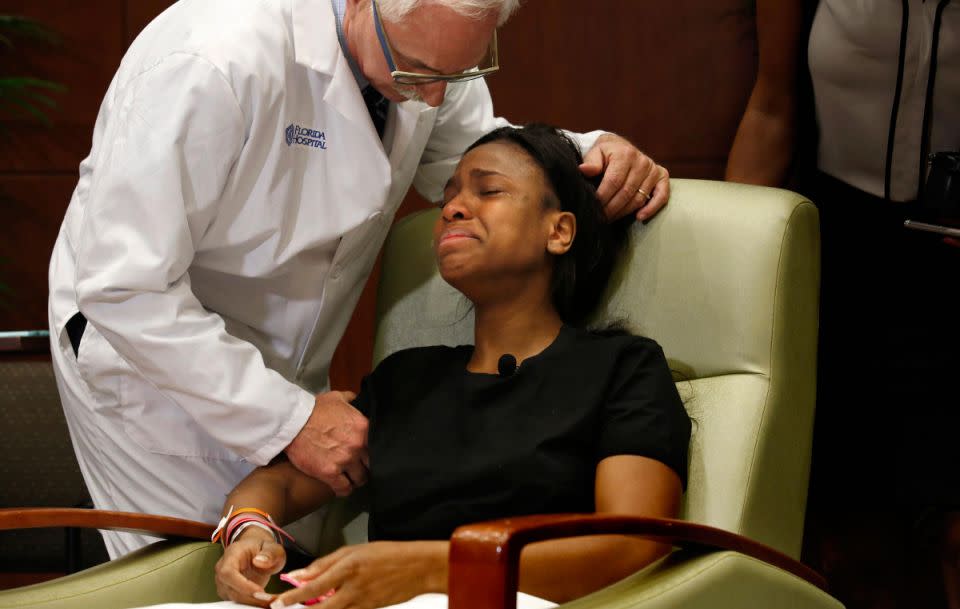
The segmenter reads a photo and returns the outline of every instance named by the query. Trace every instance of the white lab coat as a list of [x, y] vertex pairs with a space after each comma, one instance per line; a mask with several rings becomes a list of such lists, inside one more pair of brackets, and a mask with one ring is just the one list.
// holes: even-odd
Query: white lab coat
[[[327, 388], [329, 364], [397, 209], [411, 183], [428, 198], [438, 199], [464, 148], [482, 134], [507, 122], [495, 117], [484, 79], [452, 85], [439, 109], [417, 102], [391, 105], [383, 144], [375, 131], [353, 75], [339, 45], [330, 0], [180, 0], [149, 25], [128, 50], [103, 102], [95, 127], [91, 153], [84, 162], [51, 259], [49, 315], [55, 367], [78, 458], [97, 506], [168, 514], [211, 521], [216, 518], [226, 492], [254, 465], [266, 464], [289, 444], [309, 417], [316, 393]], [[78, 355], [74, 356], [63, 326], [79, 309], [89, 321]], [[596, 132], [579, 137], [582, 148], [593, 144]]]

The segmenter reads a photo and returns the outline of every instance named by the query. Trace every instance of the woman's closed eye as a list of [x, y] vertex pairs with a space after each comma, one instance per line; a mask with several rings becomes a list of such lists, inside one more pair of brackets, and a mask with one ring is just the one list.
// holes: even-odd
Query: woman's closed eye
[[479, 180], [470, 187], [479, 197], [490, 197], [505, 194], [509, 189], [509, 185], [504, 183], [506, 181], [495, 176], [491, 176]]
[[[483, 189], [478, 189], [476, 194], [480, 197], [495, 197], [503, 194], [507, 191], [501, 188], [481, 188]], [[457, 192], [445, 193], [444, 198], [435, 203], [439, 209], [443, 209], [446, 205], [448, 203], [460, 194], [458, 190]]]

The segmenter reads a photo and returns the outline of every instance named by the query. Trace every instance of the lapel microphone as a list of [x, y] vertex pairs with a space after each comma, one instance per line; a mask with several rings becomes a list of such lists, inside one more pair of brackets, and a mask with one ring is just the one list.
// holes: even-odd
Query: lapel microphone
[[499, 377], [506, 378], [515, 374], [517, 370], [517, 362], [516, 357], [510, 354], [504, 354], [499, 358], [497, 366]]

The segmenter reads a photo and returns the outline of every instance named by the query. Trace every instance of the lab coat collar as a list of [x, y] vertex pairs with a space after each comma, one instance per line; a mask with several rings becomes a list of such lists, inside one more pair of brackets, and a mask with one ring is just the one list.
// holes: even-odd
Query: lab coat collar
[[330, 105], [349, 121], [359, 124], [370, 123], [369, 115], [348, 61], [339, 45], [334, 12], [330, 0], [292, 0], [292, 17], [294, 56], [296, 63], [317, 72], [332, 77], [323, 97], [324, 102]]
[[336, 28], [336, 20], [330, 1], [320, 0], [292, 0], [291, 17], [292, 21], [294, 54], [296, 63], [323, 74], [334, 75], [340, 60], [346, 63], [340, 48]]
[[[332, 77], [323, 99], [347, 119], [358, 124], [369, 124], [371, 133], [378, 139], [349, 63], [340, 46], [336, 31], [336, 19], [330, 0], [292, 0], [293, 44], [296, 63], [315, 71]], [[395, 131], [390, 152], [390, 163], [395, 166], [399, 162], [420, 118], [420, 114], [429, 110], [429, 106], [421, 102], [411, 101], [392, 105], [396, 108], [391, 110], [395, 124]]]
[[397, 167], [403, 159], [407, 146], [410, 142], [425, 113], [432, 109], [426, 102], [408, 101], [400, 104], [392, 104], [393, 126], [394, 132], [388, 158], [392, 167]]

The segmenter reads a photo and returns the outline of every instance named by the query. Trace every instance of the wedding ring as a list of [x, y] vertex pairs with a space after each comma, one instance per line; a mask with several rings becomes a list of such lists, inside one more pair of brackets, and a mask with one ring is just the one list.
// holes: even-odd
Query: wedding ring
[[646, 199], [649, 200], [652, 196], [649, 194], [641, 188], [638, 188], [637, 192], [641, 195]]

